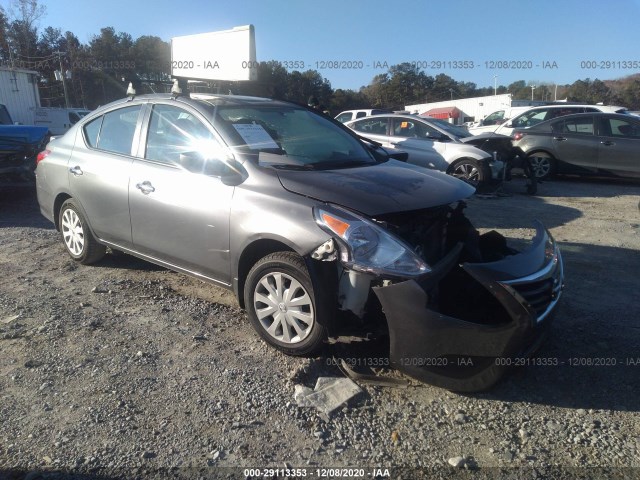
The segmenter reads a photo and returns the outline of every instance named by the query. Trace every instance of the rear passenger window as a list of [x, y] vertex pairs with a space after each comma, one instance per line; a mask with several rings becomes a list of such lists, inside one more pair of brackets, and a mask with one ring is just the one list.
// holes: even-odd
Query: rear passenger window
[[584, 118], [565, 120], [565, 121], [554, 124], [554, 128], [557, 125], [563, 125], [562, 133], [570, 133], [575, 134], [594, 135], [594, 130], [593, 117], [589, 115]]
[[131, 155], [132, 143], [141, 106], [137, 105], [123, 108], [112, 111], [92, 121], [84, 126], [84, 133], [87, 144], [91, 147], [110, 152]]
[[84, 132], [86, 141], [88, 145], [93, 148], [97, 148], [98, 137], [102, 123], [103, 117], [101, 116], [96, 119], [90, 122], [84, 126]]
[[98, 142], [98, 148], [106, 151], [130, 155], [132, 148], [132, 143], [139, 113], [141, 106], [138, 105], [119, 109], [105, 114]]
[[371, 118], [357, 122], [353, 125], [353, 129], [364, 134], [368, 134], [387, 135], [387, 117], [380, 117], [376, 116], [375, 118]]

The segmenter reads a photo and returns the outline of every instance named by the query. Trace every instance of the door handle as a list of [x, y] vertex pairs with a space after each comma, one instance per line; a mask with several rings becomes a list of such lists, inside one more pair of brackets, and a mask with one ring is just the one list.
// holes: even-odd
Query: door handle
[[400, 142], [390, 142], [390, 143], [393, 147], [397, 147], [401, 145]]
[[82, 169], [78, 166], [76, 166], [74, 167], [69, 169], [69, 172], [73, 174], [75, 176], [79, 176], [83, 174], [83, 173]]
[[553, 139], [559, 141], [566, 141], [567, 139], [566, 137], [558, 136], [554, 136]]
[[605, 146], [614, 146], [615, 144], [615, 142], [609, 141], [601, 141], [600, 143]]
[[148, 181], [146, 181], [136, 184], [136, 188], [140, 190], [143, 194], [147, 195], [155, 191], [155, 189], [152, 184]]

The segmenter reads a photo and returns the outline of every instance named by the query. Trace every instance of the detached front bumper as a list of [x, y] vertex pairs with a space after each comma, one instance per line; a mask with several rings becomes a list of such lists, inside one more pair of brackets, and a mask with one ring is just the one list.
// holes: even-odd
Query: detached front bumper
[[[519, 363], [517, 359], [530, 355], [540, 344], [562, 292], [564, 278], [561, 254], [551, 235], [540, 222], [536, 222], [536, 234], [529, 249], [494, 262], [457, 264], [460, 249], [455, 249], [433, 269], [430, 274], [418, 280], [410, 280], [383, 287], [374, 287], [374, 291], [381, 303], [387, 320], [390, 337], [390, 359], [393, 366], [411, 376], [430, 384], [457, 391], [476, 391], [488, 388], [498, 381], [509, 367]], [[439, 297], [450, 297], [448, 303], [443, 309]]]

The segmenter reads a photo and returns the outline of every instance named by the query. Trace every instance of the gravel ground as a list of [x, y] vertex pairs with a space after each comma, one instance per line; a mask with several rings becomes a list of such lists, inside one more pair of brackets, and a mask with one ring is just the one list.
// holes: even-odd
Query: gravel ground
[[[640, 478], [640, 300], [637, 277], [640, 266], [640, 183], [566, 179], [541, 184], [537, 197], [523, 196], [524, 184], [518, 179], [506, 184], [507, 197], [470, 199], [468, 214], [481, 230], [497, 229], [515, 242], [531, 235], [531, 218], [541, 219], [561, 244], [565, 262], [567, 286], [550, 337], [533, 361], [513, 373], [489, 392], [464, 396], [411, 381], [406, 388], [362, 385], [363, 392], [329, 418], [312, 408], [300, 408], [293, 397], [296, 384], [313, 388], [318, 376], [344, 376], [333, 364], [331, 353], [316, 359], [289, 358], [261, 343], [230, 293], [124, 255], [109, 255], [96, 266], [77, 266], [66, 254], [56, 231], [39, 213], [34, 192], [0, 192], [0, 479], [77, 478], [97, 479], [144, 478], [263, 478], [244, 469], [297, 468], [300, 478]], [[375, 346], [359, 345], [358, 354], [375, 358]], [[407, 378], [394, 371], [379, 371], [390, 378]]]

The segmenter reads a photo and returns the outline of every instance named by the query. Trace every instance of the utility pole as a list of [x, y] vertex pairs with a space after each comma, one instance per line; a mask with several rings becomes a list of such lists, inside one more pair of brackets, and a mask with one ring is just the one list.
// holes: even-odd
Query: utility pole
[[53, 52], [58, 55], [60, 68], [60, 73], [62, 81], [66, 108], [70, 108], [68, 97], [67, 86], [66, 87], [65, 76], [66, 76], [62, 66], [61, 57], [63, 53], [64, 52], [56, 51], [58, 52]]
[[494, 75], [494, 96], [498, 95], [497, 94], [497, 80], [498, 76], [496, 75]]
[[531, 99], [533, 102], [534, 98], [534, 91], [536, 87], [535, 85], [532, 85], [530, 86], [531, 90]]

